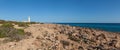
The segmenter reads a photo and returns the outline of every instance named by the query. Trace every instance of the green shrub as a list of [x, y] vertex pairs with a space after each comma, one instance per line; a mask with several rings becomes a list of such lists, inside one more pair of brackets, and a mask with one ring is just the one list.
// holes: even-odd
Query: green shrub
[[28, 27], [30, 23], [22, 22], [17, 22], [16, 24], [20, 27]]
[[7, 27], [0, 27], [0, 38], [7, 37], [7, 35], [6, 34], [11, 30]]
[[13, 27], [12, 23], [3, 23], [1, 27]]
[[36, 22], [30, 22], [30, 24], [36, 24]]
[[23, 35], [25, 34], [23, 29], [17, 29], [18, 33], [18, 34]]
[[[36, 22], [30, 22], [32, 23], [26, 22], [22, 22], [8, 21], [0, 20], [0, 24], [2, 24], [0, 27], [0, 38], [8, 38], [4, 40], [7, 41], [18, 41], [24, 38], [26, 38], [24, 37], [29, 35], [29, 37], [31, 33], [25, 33], [23, 29], [17, 29], [13, 27], [14, 25], [12, 24], [15, 24], [21, 27], [28, 27], [30, 25], [28, 24], [34, 23]], [[26, 34], [27, 34], [27, 35], [26, 36]]]
[[0, 24], [2, 24], [6, 22], [4, 20], [0, 20]]
[[0, 32], [0, 38], [6, 37], [4, 33]]
[[24, 38], [25, 32], [24, 34], [24, 30], [20, 29], [16, 29], [11, 27], [0, 27], [0, 38], [8, 37], [10, 39], [8, 40], [14, 41], [18, 41]]

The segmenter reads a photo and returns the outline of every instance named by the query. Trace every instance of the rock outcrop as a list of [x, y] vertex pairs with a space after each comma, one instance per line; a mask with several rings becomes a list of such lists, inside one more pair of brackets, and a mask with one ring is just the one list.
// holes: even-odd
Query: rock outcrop
[[[16, 42], [0, 43], [0, 50], [120, 50], [120, 35], [117, 33], [115, 33], [103, 31], [87, 28], [75, 27], [66, 25], [50, 24], [31, 24], [33, 25], [29, 25], [31, 26], [27, 28], [26, 27], [25, 32], [29, 33], [27, 37], [24, 39], [17, 42]], [[0, 41], [2, 41], [1, 39]]]

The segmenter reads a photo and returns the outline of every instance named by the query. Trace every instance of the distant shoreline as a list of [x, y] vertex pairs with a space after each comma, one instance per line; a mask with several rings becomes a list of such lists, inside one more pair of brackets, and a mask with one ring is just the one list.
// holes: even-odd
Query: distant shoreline
[[104, 31], [111, 32], [116, 32], [114, 33], [120, 32], [120, 23], [55, 23], [58, 24], [67, 25], [80, 27], [86, 28], [90, 28]]

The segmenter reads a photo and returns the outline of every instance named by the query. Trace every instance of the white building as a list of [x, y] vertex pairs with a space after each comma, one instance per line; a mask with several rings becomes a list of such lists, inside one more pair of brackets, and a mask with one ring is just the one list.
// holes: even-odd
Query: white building
[[31, 22], [30, 17], [31, 16], [29, 16], [27, 21], [22, 21], [25, 22]]
[[28, 22], [32, 22], [30, 20], [30, 15], [28, 18]]

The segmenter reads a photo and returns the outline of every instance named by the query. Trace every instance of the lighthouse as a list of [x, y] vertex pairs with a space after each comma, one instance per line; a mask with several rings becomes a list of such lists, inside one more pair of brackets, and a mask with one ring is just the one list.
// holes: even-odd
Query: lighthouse
[[30, 22], [30, 15], [28, 18], [28, 22]]

